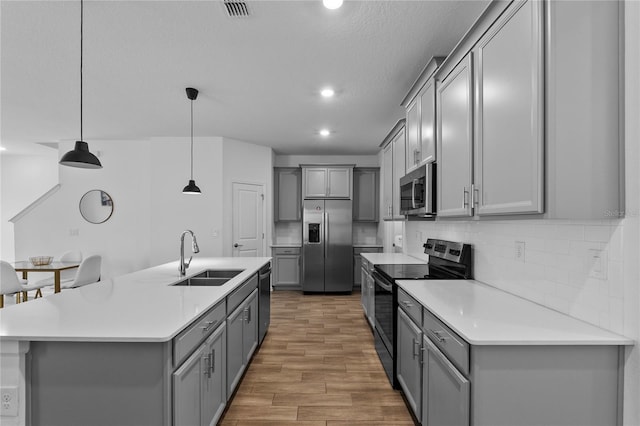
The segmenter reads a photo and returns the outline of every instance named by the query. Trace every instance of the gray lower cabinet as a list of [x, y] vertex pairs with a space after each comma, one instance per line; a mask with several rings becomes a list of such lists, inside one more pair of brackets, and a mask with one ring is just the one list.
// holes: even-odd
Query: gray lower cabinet
[[173, 400], [175, 425], [193, 425], [208, 426], [216, 424], [225, 408], [227, 399], [226, 386], [226, 327], [223, 323], [173, 374], [173, 382], [174, 396]]
[[[421, 362], [422, 356], [422, 332], [420, 327], [414, 323], [411, 319], [402, 309], [398, 309], [397, 320], [397, 379], [405, 395], [407, 403], [419, 422], [421, 420], [422, 412], [422, 391], [421, 387], [422, 371], [422, 366]], [[450, 424], [460, 424], [455, 422]]]
[[422, 406], [421, 420], [424, 425], [436, 426], [455, 425], [469, 425], [469, 397], [470, 383], [428, 338], [424, 336], [422, 340], [423, 356], [422, 380], [424, 384], [421, 406]]
[[362, 287], [364, 282], [362, 279], [361, 268], [363, 264], [363, 260], [361, 256], [362, 253], [382, 253], [382, 247], [353, 247], [353, 275], [354, 288]]
[[228, 331], [227, 344], [227, 392], [231, 396], [239, 383], [251, 357], [257, 347], [258, 337], [257, 297], [258, 291], [256, 288], [227, 318], [227, 327]]
[[[374, 301], [375, 285], [371, 272], [373, 268], [373, 264], [361, 256], [361, 266], [360, 270], [361, 280], [361, 302], [364, 314], [373, 330], [375, 326], [375, 305]], [[382, 252], [380, 248], [378, 252]]]
[[273, 249], [273, 275], [273, 284], [274, 288], [290, 288], [300, 289], [301, 255], [301, 251], [299, 247], [294, 247], [284, 248], [281, 247]]

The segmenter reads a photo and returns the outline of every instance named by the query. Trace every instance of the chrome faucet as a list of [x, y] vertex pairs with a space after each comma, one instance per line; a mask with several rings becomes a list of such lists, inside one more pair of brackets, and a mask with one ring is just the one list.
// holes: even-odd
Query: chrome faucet
[[186, 234], [190, 234], [192, 238], [192, 253], [199, 253], [199, 247], [198, 247], [195, 234], [190, 230], [186, 230], [182, 232], [180, 239], [181, 244], [180, 247], [180, 264], [179, 266], [180, 276], [186, 276], [186, 270], [189, 266], [192, 259], [192, 255], [186, 263], [184, 257], [184, 238]]

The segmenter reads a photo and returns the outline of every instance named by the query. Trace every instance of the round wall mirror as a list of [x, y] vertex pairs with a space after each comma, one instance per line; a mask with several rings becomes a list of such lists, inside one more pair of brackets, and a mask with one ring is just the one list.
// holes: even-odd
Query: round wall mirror
[[84, 194], [80, 201], [79, 206], [80, 212], [84, 219], [93, 224], [99, 224], [108, 220], [111, 216], [113, 212], [113, 201], [110, 195], [104, 191], [100, 190], [91, 190]]

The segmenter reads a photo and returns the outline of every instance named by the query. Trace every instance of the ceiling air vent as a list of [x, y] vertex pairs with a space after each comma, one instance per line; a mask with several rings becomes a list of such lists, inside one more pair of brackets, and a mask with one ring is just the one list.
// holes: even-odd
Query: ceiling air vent
[[245, 17], [249, 16], [249, 12], [247, 4], [243, 1], [231, 0], [224, 0], [224, 4], [227, 12], [230, 17]]

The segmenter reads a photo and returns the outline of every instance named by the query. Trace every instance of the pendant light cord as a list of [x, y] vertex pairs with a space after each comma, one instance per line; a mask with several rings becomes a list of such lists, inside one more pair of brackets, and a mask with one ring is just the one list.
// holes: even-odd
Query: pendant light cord
[[80, 23], [80, 140], [83, 141], [83, 0], [81, 0], [80, 3], [81, 18]]
[[191, 180], [193, 180], [193, 100], [191, 100]]

